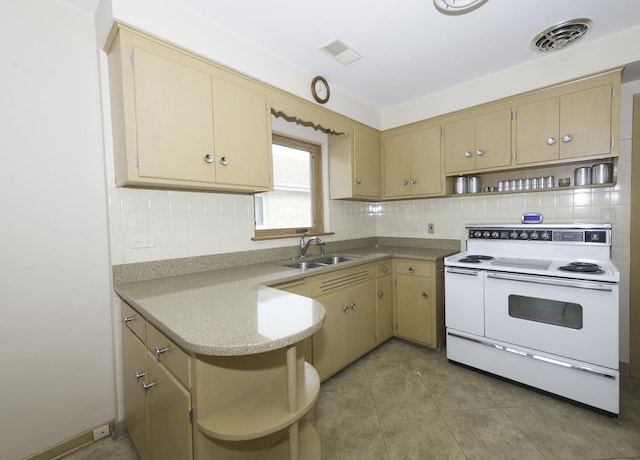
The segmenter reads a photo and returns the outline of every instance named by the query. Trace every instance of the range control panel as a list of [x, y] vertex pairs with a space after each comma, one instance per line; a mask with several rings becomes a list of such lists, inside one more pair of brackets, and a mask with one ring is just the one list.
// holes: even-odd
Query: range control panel
[[557, 242], [581, 244], [582, 243], [609, 244], [610, 234], [610, 230], [606, 229], [600, 229], [540, 228], [532, 229], [530, 225], [525, 228], [521, 227], [514, 227], [510, 228], [504, 227], [467, 227], [468, 239], [501, 240], [514, 240], [544, 242]]

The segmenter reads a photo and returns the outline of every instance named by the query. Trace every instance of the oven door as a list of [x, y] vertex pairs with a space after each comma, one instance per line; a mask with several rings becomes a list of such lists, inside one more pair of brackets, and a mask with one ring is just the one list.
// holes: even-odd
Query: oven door
[[485, 333], [486, 337], [566, 357], [615, 369], [619, 367], [618, 353], [619, 345], [618, 332], [619, 324], [618, 285], [614, 283], [597, 282], [499, 272], [487, 272], [485, 286]]
[[445, 271], [445, 320], [447, 328], [463, 331], [482, 336], [484, 335], [484, 272], [480, 270], [455, 267], [447, 267]]

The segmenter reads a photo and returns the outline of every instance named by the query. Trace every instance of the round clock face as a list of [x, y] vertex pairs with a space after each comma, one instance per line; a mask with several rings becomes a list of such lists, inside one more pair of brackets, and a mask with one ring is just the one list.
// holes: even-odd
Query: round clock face
[[313, 79], [311, 86], [313, 96], [316, 101], [320, 103], [326, 103], [329, 99], [330, 93], [330, 89], [328, 84], [326, 80], [322, 77], [318, 76]]

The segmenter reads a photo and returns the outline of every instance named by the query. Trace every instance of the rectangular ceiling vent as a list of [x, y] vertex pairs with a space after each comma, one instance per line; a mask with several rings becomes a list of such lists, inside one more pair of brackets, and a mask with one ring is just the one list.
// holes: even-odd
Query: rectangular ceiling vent
[[345, 43], [339, 39], [335, 39], [319, 49], [322, 51], [344, 65], [348, 65], [355, 61], [359, 59], [363, 56]]

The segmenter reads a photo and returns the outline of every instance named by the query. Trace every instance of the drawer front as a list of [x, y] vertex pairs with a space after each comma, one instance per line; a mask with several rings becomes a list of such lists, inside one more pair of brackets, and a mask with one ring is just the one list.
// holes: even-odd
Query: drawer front
[[126, 302], [122, 301], [121, 304], [121, 318], [126, 327], [134, 333], [142, 342], [146, 342], [146, 320]]
[[391, 261], [388, 261], [388, 262], [381, 264], [376, 267], [376, 277], [380, 277], [391, 274], [392, 270], [392, 265]]
[[420, 276], [425, 277], [432, 277], [433, 273], [433, 269], [434, 263], [429, 261], [423, 261], [407, 259], [398, 259], [395, 266], [396, 270], [396, 274], [404, 274]]
[[189, 355], [176, 345], [172, 341], [150, 324], [147, 324], [147, 347], [151, 354], [171, 372], [175, 378], [188, 388], [191, 386], [190, 375], [191, 375], [190, 368], [191, 361]]

